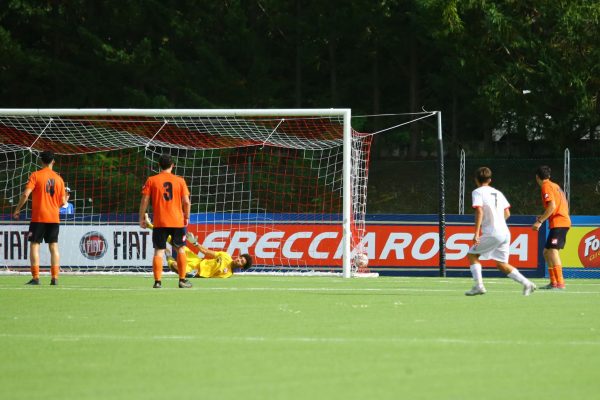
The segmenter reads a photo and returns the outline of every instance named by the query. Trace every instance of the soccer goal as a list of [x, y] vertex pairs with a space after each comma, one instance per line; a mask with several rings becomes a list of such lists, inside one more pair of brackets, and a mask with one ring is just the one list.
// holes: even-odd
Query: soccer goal
[[[361, 252], [361, 242], [365, 229], [366, 194], [371, 136], [351, 129], [351, 111], [346, 109], [210, 110], [91, 109], [0, 109], [0, 204], [2, 216], [0, 231], [0, 266], [8, 270], [28, 267], [27, 224], [31, 214], [29, 207], [24, 210], [21, 221], [11, 221], [10, 215], [31, 172], [40, 167], [37, 155], [44, 150], [53, 150], [57, 156], [55, 170], [60, 173], [70, 190], [74, 213], [62, 215], [60, 232], [61, 268], [65, 270], [100, 272], [151, 272], [152, 245], [151, 232], [138, 227], [138, 212], [142, 186], [147, 176], [157, 173], [157, 158], [164, 153], [172, 155], [176, 162], [174, 173], [184, 177], [191, 191], [192, 213], [189, 228], [206, 247], [231, 253], [248, 252], [254, 257], [253, 271], [317, 271], [342, 273], [345, 278], [353, 275], [353, 256]], [[42, 266], [49, 260], [42, 245]]]

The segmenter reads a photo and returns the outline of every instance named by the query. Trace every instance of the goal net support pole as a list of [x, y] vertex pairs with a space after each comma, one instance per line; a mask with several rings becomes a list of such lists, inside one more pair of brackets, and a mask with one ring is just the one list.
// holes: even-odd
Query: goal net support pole
[[437, 111], [438, 148], [439, 172], [439, 260], [440, 268], [439, 272], [440, 276], [445, 277], [446, 275], [446, 259], [445, 244], [446, 214], [445, 191], [444, 150], [442, 128], [442, 120], [441, 111]]
[[343, 208], [342, 222], [343, 264], [343, 278], [350, 278], [352, 273], [351, 256], [351, 240], [352, 234], [351, 229], [352, 207], [352, 184], [351, 180], [352, 148], [351, 115], [350, 110], [344, 110], [343, 119]]

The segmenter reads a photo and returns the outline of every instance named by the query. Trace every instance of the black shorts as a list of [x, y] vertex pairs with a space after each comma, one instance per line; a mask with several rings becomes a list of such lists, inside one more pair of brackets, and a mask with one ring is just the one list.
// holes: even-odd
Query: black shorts
[[42, 240], [48, 243], [57, 243], [59, 234], [59, 223], [50, 223], [34, 222], [30, 222], [28, 236], [28, 241], [35, 243], [42, 243]]
[[166, 227], [158, 228], [154, 227], [152, 235], [152, 239], [153, 245], [155, 249], [166, 249], [166, 245], [168, 237], [171, 236], [171, 244], [176, 247], [180, 247], [185, 246], [186, 242], [186, 228], [172, 228]]
[[566, 242], [566, 236], [569, 228], [565, 227], [558, 227], [556, 228], [551, 228], [549, 232], [547, 240], [545, 245], [545, 249], [564, 249]]

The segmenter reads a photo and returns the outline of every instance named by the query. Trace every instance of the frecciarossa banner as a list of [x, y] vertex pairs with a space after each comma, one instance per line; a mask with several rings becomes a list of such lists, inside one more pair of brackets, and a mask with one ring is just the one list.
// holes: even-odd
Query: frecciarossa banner
[[[254, 255], [256, 265], [303, 265], [329, 267], [341, 267], [342, 247], [342, 231], [339, 225], [311, 223], [271, 223], [267, 229], [263, 226], [236, 224], [235, 229], [229, 223], [191, 223], [188, 230], [198, 235], [199, 242], [216, 251], [223, 250], [233, 255], [247, 252]], [[93, 226], [82, 224], [78, 225], [61, 225], [59, 240], [62, 266], [117, 266], [146, 267], [151, 264], [153, 252], [151, 232], [134, 224]], [[368, 224], [363, 244], [369, 258], [369, 266], [388, 269], [401, 268], [422, 268], [439, 266], [438, 224], [404, 221]], [[29, 260], [26, 224], [0, 224], [0, 266], [29, 266]], [[529, 225], [510, 226], [512, 236], [509, 262], [516, 267], [526, 269], [537, 269], [540, 260], [538, 232], [532, 231]], [[446, 227], [446, 259], [448, 267], [468, 267], [466, 255], [473, 238], [473, 226], [467, 222], [454, 222]], [[41, 247], [41, 264], [46, 266], [49, 261], [47, 247], [44, 243]], [[485, 261], [484, 267], [494, 266], [493, 262]]]
[[[276, 224], [270, 232], [257, 232], [251, 227], [241, 227], [232, 232], [230, 226], [211, 225], [211, 230], [205, 234], [202, 226], [194, 226], [189, 229], [199, 235], [199, 241], [209, 248], [223, 250], [231, 254], [235, 254], [248, 252], [254, 256], [257, 264], [271, 264], [274, 259], [301, 260], [307, 265], [322, 266], [341, 266], [342, 248], [342, 234], [340, 228], [332, 225], [302, 224]], [[426, 225], [420, 226], [369, 225], [363, 241], [363, 245], [369, 259], [369, 265], [381, 267], [418, 268], [439, 266], [439, 240], [437, 226]], [[538, 265], [538, 233], [527, 227], [511, 227], [510, 263], [516, 267], [536, 269]], [[446, 230], [446, 258], [448, 267], [468, 267], [466, 257], [473, 238], [473, 226], [448, 226]], [[493, 262], [483, 262], [484, 266], [494, 266]]]

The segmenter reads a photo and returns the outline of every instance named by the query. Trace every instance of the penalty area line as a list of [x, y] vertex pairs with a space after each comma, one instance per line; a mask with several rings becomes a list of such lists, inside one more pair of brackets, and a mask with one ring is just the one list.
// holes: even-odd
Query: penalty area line
[[0, 333], [0, 338], [20, 340], [35, 340], [57, 342], [102, 341], [164, 342], [179, 341], [226, 343], [288, 343], [339, 344], [378, 344], [383, 343], [403, 345], [410, 344], [415, 344], [477, 346], [496, 346], [500, 345], [513, 346], [554, 346], [593, 347], [600, 346], [600, 340], [555, 340], [551, 341], [495, 339], [466, 339], [438, 337], [434, 338], [405, 338], [393, 337], [359, 338], [315, 337], [307, 336], [287, 337], [245, 336], [223, 337], [192, 335], [151, 335], [147, 336], [137, 335], [121, 335], [101, 334], [87, 335], [65, 334], [38, 334]]
[[[183, 291], [189, 293], [226, 291], [237, 292], [313, 292], [346, 293], [350, 292], [359, 293], [367, 293], [374, 292], [383, 293], [387, 292], [392, 293], [456, 293], [462, 290], [455, 287], [444, 289], [411, 287], [383, 288], [347, 288], [317, 287], [313, 288], [293, 287], [284, 288], [264, 287], [210, 287], [194, 286], [194, 288]], [[24, 285], [18, 287], [0, 286], [0, 291], [16, 290], [53, 291], [112, 292], [138, 292], [159, 291], [164, 292], [181, 291], [181, 289], [176, 287], [164, 287], [159, 290], [151, 288], [124, 288], [102, 287], [69, 286], [49, 287], [29, 287]], [[594, 291], [570, 290], [558, 292], [553, 291], [537, 290], [534, 296], [545, 295], [599, 295], [600, 291]], [[495, 293], [499, 294], [510, 293], [521, 290], [521, 288], [513, 284], [514, 290], [509, 291], [503, 290], [491, 291], [490, 294]]]

